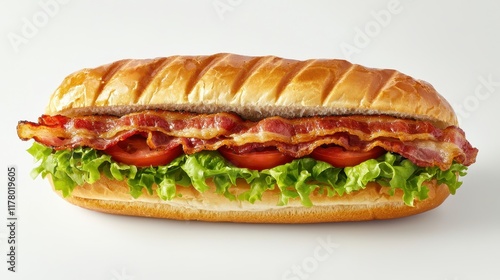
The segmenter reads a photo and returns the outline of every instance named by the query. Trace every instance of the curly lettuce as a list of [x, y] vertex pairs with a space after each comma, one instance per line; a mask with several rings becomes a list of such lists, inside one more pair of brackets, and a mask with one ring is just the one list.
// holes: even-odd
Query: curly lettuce
[[[27, 150], [39, 164], [32, 171], [32, 178], [40, 176], [44, 178], [51, 173], [55, 189], [62, 192], [63, 197], [69, 196], [76, 186], [97, 181], [103, 174], [110, 179], [126, 180], [132, 197], [136, 198], [140, 196], [145, 188], [150, 195], [155, 191], [162, 200], [173, 200], [177, 195], [177, 186], [192, 187], [201, 193], [210, 189], [206, 181], [211, 180], [215, 185], [215, 192], [231, 200], [247, 201], [253, 203], [261, 199], [264, 192], [278, 188], [281, 194], [277, 205], [287, 205], [291, 199], [299, 199], [304, 206], [313, 206], [310, 197], [312, 193], [317, 192], [330, 196], [340, 196], [364, 189], [372, 181], [389, 188], [389, 192], [392, 196], [398, 188], [402, 190], [404, 203], [412, 207], [415, 200], [425, 200], [428, 196], [428, 189], [423, 183], [432, 180], [448, 185], [450, 193], [454, 194], [461, 184], [457, 175], [465, 176], [467, 167], [454, 162], [450, 169], [443, 171], [436, 167], [418, 167], [410, 161], [397, 154], [388, 153], [376, 159], [371, 159], [352, 167], [337, 168], [327, 163], [307, 157], [298, 159], [286, 164], [260, 171], [237, 167], [228, 162], [217, 151], [205, 151], [189, 155], [183, 155], [164, 166], [142, 168], [116, 162], [110, 156], [90, 148], [81, 147], [73, 150], [54, 150], [36, 142]], [[237, 179], [246, 181], [249, 185], [249, 190], [237, 195], [233, 193], [231, 187], [236, 185]]]

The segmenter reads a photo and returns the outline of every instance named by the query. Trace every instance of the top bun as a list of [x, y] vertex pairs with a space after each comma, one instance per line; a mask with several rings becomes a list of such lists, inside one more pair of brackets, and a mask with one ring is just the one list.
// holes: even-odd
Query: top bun
[[84, 69], [68, 76], [54, 93], [46, 110], [46, 114], [61, 114], [70, 116], [89, 114], [113, 114], [118, 115], [146, 109], [180, 110], [201, 113], [211, 113], [225, 111], [235, 112], [245, 119], [257, 120], [268, 116], [299, 117], [323, 115], [378, 114], [429, 121], [439, 127], [458, 125], [457, 118], [450, 104], [428, 83], [414, 79], [395, 70], [368, 68], [341, 60], [314, 59], [302, 61], [286, 59], [273, 56], [253, 57], [223, 53], [207, 56], [174, 56], [163, 58], [136, 60], [132, 59], [122, 60], [92, 69]]

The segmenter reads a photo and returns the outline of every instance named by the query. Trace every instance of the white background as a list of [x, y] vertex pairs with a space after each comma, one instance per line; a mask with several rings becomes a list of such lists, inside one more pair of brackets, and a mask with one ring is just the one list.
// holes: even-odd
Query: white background
[[[0, 184], [0, 279], [92, 279], [96, 280], [199, 279], [416, 279], [438, 280], [499, 279], [500, 235], [498, 169], [499, 155], [497, 145], [500, 93], [500, 6], [499, 1], [318, 1], [269, 1], [231, 0], [175, 1], [8, 1], [2, 0], [0, 6], [1, 145]], [[15, 129], [18, 120], [35, 120], [43, 111], [50, 95], [66, 75], [81, 68], [96, 66], [124, 58], [146, 58], [183, 54], [209, 54], [218, 52], [230, 52], [251, 55], [276, 55], [291, 58], [344, 58], [370, 67], [393, 68], [430, 83], [455, 106], [469, 141], [480, 150], [476, 164], [471, 167], [462, 187], [440, 207], [427, 213], [399, 220], [353, 223], [302, 225], [255, 225], [174, 221], [106, 215], [70, 205], [52, 192], [48, 183], [41, 179], [31, 180], [29, 173], [34, 164], [25, 150], [32, 144], [18, 140]], [[17, 273], [7, 272], [7, 166], [17, 166]]]

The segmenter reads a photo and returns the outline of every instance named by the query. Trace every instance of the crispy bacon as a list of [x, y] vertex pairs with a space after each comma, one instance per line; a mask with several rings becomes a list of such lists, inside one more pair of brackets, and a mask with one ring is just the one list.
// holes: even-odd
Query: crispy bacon
[[309, 155], [316, 147], [327, 144], [334, 144], [342, 146], [347, 149], [365, 151], [377, 146], [402, 155], [420, 166], [438, 166], [442, 169], [448, 169], [454, 160], [467, 166], [475, 162], [477, 151], [465, 138], [465, 134], [460, 128], [452, 126], [441, 130], [428, 122], [396, 118], [388, 116], [335, 116], [287, 119], [279, 117], [271, 117], [255, 122], [244, 120], [232, 113], [198, 114], [161, 111], [144, 111], [125, 115], [121, 117], [100, 115], [75, 117], [71, 118], [59, 115], [54, 116], [42, 115], [37, 123], [23, 121], [18, 123], [18, 136], [24, 140], [33, 139], [55, 149], [69, 149], [81, 146], [87, 146], [99, 150], [104, 150], [131, 136], [139, 133], [147, 136], [147, 143], [152, 148], [166, 148], [182, 145], [185, 152], [189, 154], [204, 150], [215, 150], [223, 146], [230, 146], [236, 151], [245, 152], [253, 149], [272, 146], [284, 153], [297, 158]]

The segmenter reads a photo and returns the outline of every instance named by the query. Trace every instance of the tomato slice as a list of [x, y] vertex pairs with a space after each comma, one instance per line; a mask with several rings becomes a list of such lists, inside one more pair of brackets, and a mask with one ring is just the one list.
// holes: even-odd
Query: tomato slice
[[222, 147], [217, 150], [222, 154], [222, 156], [233, 164], [238, 167], [247, 168], [255, 170], [260, 170], [272, 168], [276, 166], [291, 162], [295, 159], [288, 155], [282, 153], [276, 149], [268, 149], [261, 151], [256, 151], [241, 153], [237, 153], [226, 147]]
[[174, 159], [183, 153], [182, 146], [177, 146], [171, 149], [164, 150], [160, 149], [152, 149], [148, 146], [144, 137], [140, 136], [132, 136], [105, 150], [104, 152], [110, 155], [115, 161], [140, 167], [155, 166], [165, 165], [169, 163]]
[[385, 153], [384, 149], [380, 147], [376, 147], [370, 150], [365, 152], [359, 151], [346, 151], [343, 147], [337, 146], [331, 146], [329, 147], [318, 147], [312, 152], [310, 156], [315, 159], [329, 163], [333, 166], [341, 168], [345, 167], [354, 166], [363, 162], [369, 159], [377, 158]]

